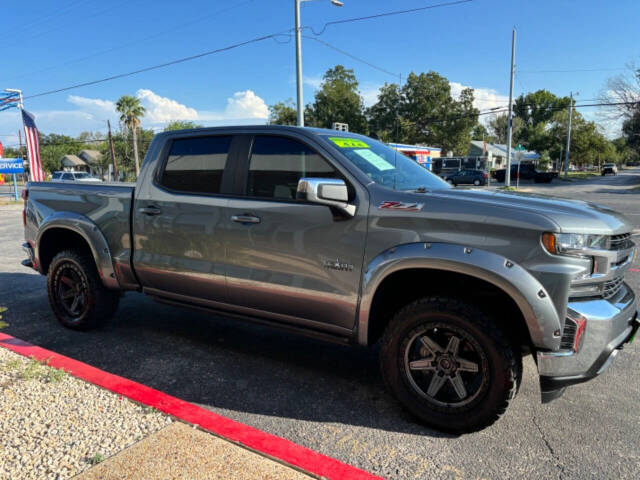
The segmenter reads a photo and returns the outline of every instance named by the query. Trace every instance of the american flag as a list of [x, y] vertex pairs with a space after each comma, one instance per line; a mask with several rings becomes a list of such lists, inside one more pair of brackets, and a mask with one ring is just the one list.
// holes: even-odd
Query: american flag
[[45, 180], [45, 176], [40, 158], [39, 141], [39, 133], [35, 124], [35, 119], [32, 114], [23, 109], [22, 113], [28, 157], [29, 159], [30, 177], [30, 181], [40, 182]]

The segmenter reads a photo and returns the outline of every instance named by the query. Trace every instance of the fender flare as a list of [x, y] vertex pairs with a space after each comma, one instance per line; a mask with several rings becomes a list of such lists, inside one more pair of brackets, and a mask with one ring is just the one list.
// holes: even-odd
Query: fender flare
[[121, 289], [115, 274], [111, 253], [105, 237], [96, 224], [86, 216], [71, 212], [56, 212], [44, 219], [40, 225], [38, 231], [35, 244], [35, 255], [40, 265], [40, 243], [43, 236], [47, 231], [56, 228], [71, 230], [84, 238], [90, 248], [100, 277], [104, 286], [110, 289]]
[[488, 251], [453, 244], [420, 242], [402, 245], [388, 249], [377, 256], [366, 266], [363, 277], [360, 308], [358, 313], [357, 338], [359, 344], [368, 345], [370, 311], [375, 294], [379, 286], [388, 275], [398, 271], [407, 269], [424, 268], [457, 272], [489, 282], [503, 291], [513, 299], [523, 315], [532, 341], [535, 346], [551, 349], [559, 348], [561, 337], [557, 333], [561, 331], [562, 321], [547, 291], [540, 282], [522, 267], [502, 256]]

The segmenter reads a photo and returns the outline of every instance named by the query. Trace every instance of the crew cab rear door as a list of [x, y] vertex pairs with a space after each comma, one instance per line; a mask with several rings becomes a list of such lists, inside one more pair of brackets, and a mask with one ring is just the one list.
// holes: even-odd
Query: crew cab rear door
[[236, 137], [231, 134], [204, 135], [195, 133], [168, 139], [160, 155], [155, 171], [146, 173], [137, 192], [133, 213], [134, 254], [133, 259], [135, 271], [146, 293], [186, 301], [198, 301], [202, 300], [224, 302], [226, 298], [224, 263], [225, 258], [223, 226], [228, 215], [226, 194], [231, 190], [232, 180], [233, 151]]
[[[229, 199], [227, 225], [227, 281], [230, 303], [249, 314], [341, 334], [352, 331], [355, 322], [365, 243], [368, 196], [366, 190], [348, 177], [338, 164], [317, 143], [293, 132], [274, 133], [263, 131], [247, 137], [245, 149], [238, 159], [237, 195]], [[358, 205], [355, 217], [345, 216], [327, 206], [310, 203], [296, 198], [297, 181], [302, 177], [343, 178], [351, 190], [352, 202]]]

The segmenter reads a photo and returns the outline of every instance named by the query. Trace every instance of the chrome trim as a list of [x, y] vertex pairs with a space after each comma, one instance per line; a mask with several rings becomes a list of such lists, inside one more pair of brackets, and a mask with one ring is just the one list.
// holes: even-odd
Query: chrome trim
[[588, 320], [582, 340], [582, 344], [578, 352], [570, 351], [537, 351], [537, 357], [538, 371], [541, 376], [558, 377], [569, 377], [578, 376], [590, 373], [595, 366], [599, 374], [606, 367], [598, 365], [600, 361], [607, 360], [601, 358], [603, 354], [616, 348], [626, 340], [632, 331], [636, 315], [636, 297], [631, 288], [624, 284], [615, 300], [597, 299], [569, 302], [568, 307]]
[[329, 178], [301, 178], [298, 183], [297, 190], [297, 194], [309, 202], [334, 207], [353, 217], [356, 211], [356, 206], [348, 203], [348, 191], [345, 181], [341, 179]]

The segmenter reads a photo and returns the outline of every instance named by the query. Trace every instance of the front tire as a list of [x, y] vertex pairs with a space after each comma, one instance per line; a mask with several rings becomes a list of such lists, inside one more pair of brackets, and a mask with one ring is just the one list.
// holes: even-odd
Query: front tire
[[118, 306], [120, 297], [119, 293], [105, 288], [101, 281], [93, 259], [90, 255], [78, 250], [66, 250], [57, 254], [53, 259], [49, 267], [47, 278], [48, 295], [51, 306], [57, 318], [63, 326], [76, 330], [87, 330], [103, 323], [114, 314]]
[[521, 357], [514, 350], [503, 333], [490, 318], [471, 305], [456, 299], [439, 297], [432, 297], [417, 300], [400, 310], [392, 319], [384, 333], [380, 353], [381, 371], [386, 384], [402, 404], [424, 423], [439, 430], [457, 433], [473, 432], [492, 424], [502, 415], [517, 392], [522, 373]]

